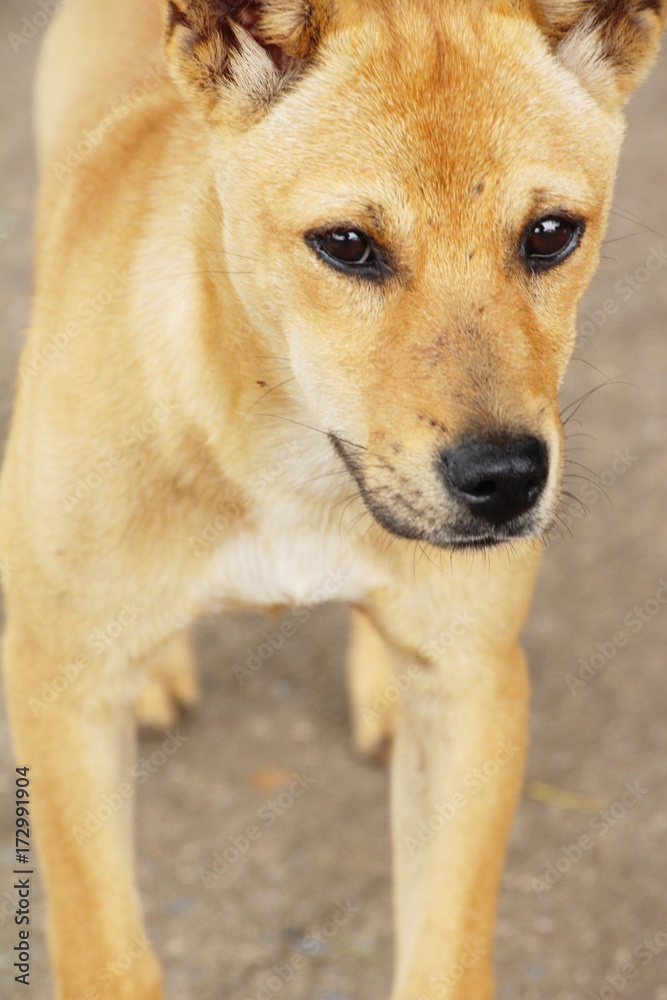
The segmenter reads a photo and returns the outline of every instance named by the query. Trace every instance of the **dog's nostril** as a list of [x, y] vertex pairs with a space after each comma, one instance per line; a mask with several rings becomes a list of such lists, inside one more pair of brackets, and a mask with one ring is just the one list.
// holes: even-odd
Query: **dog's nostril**
[[466, 491], [473, 496], [483, 498], [492, 496], [497, 490], [497, 484], [492, 480], [485, 480]]
[[495, 525], [505, 524], [533, 507], [542, 493], [548, 477], [548, 451], [545, 443], [536, 437], [523, 437], [509, 440], [501, 444], [480, 440], [473, 440], [442, 453], [440, 457], [442, 473], [450, 493], [466, 505], [470, 513]]

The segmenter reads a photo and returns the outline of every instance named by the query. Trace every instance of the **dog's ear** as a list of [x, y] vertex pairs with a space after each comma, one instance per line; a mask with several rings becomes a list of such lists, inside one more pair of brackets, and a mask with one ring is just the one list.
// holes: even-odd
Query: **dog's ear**
[[330, 0], [167, 0], [165, 12], [166, 54], [171, 74], [179, 86], [207, 116], [239, 119], [248, 122], [274, 101], [282, 90], [305, 68], [314, 55], [328, 22]]
[[664, 24], [667, 10], [667, 0], [533, 0], [543, 27], [561, 62], [579, 77], [586, 87], [600, 100], [618, 105], [622, 104], [645, 76], [657, 55], [661, 30]]

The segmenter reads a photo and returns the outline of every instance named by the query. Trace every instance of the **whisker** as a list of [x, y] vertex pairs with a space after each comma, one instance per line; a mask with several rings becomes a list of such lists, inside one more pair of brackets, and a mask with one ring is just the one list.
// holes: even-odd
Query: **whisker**
[[181, 278], [206, 275], [246, 275], [253, 274], [253, 271], [217, 270], [201, 270], [197, 271], [187, 272], [177, 274], [159, 275], [161, 276], [147, 279], [152, 283], [156, 282]]
[[259, 403], [272, 393], [278, 390], [289, 383], [295, 380], [295, 376], [291, 376], [291, 377], [271, 388], [261, 395], [250, 407], [246, 413], [245, 413], [240, 422], [242, 424], [246, 418]]
[[575, 473], [564, 473], [563, 479], [570, 479], [575, 478], [583, 480], [596, 489], [607, 499], [609, 503], [613, 506], [608, 494], [598, 481], [587, 476], [585, 476]]
[[613, 243], [619, 242], [639, 235], [643, 235], [646, 231], [646, 229], [642, 229], [635, 232], [630, 233], [623, 236], [613, 238], [603, 241], [602, 245], [607, 245]]
[[332, 506], [332, 510], [344, 503], [358, 498], [363, 499], [363, 498], [358, 488], [355, 493], [349, 496], [340, 499], [335, 502]]
[[607, 380], [613, 380], [613, 376], [610, 376], [595, 365], [589, 360], [585, 358], [578, 356], [573, 356], [572, 360], [586, 365]]
[[[593, 387], [576, 400], [565, 407], [561, 412], [560, 416], [564, 426], [572, 419], [589, 398], [602, 388], [609, 386], [632, 385], [630, 382], [620, 379], [608, 379], [608, 380]], [[569, 409], [571, 411], [566, 418], [565, 415]]]
[[[270, 417], [283, 420], [316, 432], [321, 434], [330, 440], [330, 433], [289, 417], [279, 414], [260, 413], [255, 416], [261, 416]], [[364, 446], [337, 436], [339, 441], [362, 450], [367, 451], [369, 450]]]
[[579, 504], [582, 509], [587, 517], [589, 516], [590, 512], [589, 508], [583, 503], [579, 497], [569, 491], [563, 490], [562, 496], [574, 501]]
[[[341, 467], [343, 468], [317, 475], [297, 485], [301, 486], [305, 486], [324, 479], [336, 476], [346, 475], [349, 476], [351, 475], [346, 466]], [[364, 465], [364, 471], [383, 469], [384, 467], [380, 465]]]
[[[570, 427], [566, 427], [566, 433], [568, 445], [571, 440], [578, 437], [585, 437], [590, 439], [596, 444], [598, 443], [597, 438], [593, 435], [587, 432], [581, 431], [573, 432]], [[575, 422], [582, 426], [580, 420]]]
[[[361, 500], [364, 504], [365, 509], [361, 513], [362, 517], [366, 513], [371, 513], [360, 491], [357, 491], [357, 493], [351, 497], [347, 498], [347, 502], [341, 512], [339, 520], [339, 534], [342, 539], [343, 521], [346, 512], [355, 500]], [[370, 495], [375, 495], [380, 492], [383, 492], [380, 489], [376, 490], [365, 491]], [[357, 522], [355, 521], [348, 529], [348, 533]], [[341, 501], [340, 501], [333, 506], [338, 506]], [[360, 521], [361, 517], [357, 518]]]
[[620, 206], [616, 205], [612, 205], [611, 210], [611, 214], [615, 215], [625, 221], [629, 221], [636, 225], [642, 226], [644, 231], [664, 238], [664, 235], [655, 230], [642, 219], [630, 210], [624, 209]]
[[355, 519], [349, 527], [347, 532], [351, 533], [354, 528], [364, 517], [368, 516], [372, 516], [371, 511], [366, 507]]
[[562, 480], [571, 479], [582, 479], [595, 489], [599, 491], [605, 499], [609, 503], [610, 507], [614, 506], [607, 492], [604, 487], [594, 479], [589, 479], [588, 476], [580, 476], [575, 472], [566, 472]]
[[197, 249], [206, 253], [208, 252], [215, 253], [221, 258], [236, 257], [242, 260], [254, 261], [255, 262], [259, 259], [258, 255], [250, 255], [225, 250], [223, 252], [220, 247], [213, 243], [209, 243], [197, 242]]
[[576, 460], [571, 459], [566, 454], [565, 459], [565, 464], [575, 465], [583, 469], [588, 472], [594, 477], [597, 475], [594, 471], [587, 466], [580, 462]]
[[436, 563], [431, 559], [421, 542], [417, 541], [417, 545], [422, 553], [435, 569], [439, 569], [441, 573], [443, 572], [442, 567], [442, 563], [439, 568]]

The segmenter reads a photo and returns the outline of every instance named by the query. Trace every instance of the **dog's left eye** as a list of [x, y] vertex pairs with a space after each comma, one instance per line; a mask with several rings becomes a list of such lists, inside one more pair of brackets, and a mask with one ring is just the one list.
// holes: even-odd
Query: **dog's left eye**
[[531, 224], [524, 233], [521, 249], [527, 264], [533, 270], [548, 268], [561, 262], [576, 248], [583, 232], [583, 225], [567, 218], [554, 216], [541, 219]]

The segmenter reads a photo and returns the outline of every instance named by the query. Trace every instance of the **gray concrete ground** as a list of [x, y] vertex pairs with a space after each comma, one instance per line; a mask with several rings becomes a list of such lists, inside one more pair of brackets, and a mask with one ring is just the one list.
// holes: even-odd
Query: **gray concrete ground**
[[[525, 638], [534, 680], [532, 743], [525, 790], [512, 837], [497, 934], [497, 964], [502, 1000], [667, 1000], [667, 734], [666, 607], [655, 600], [667, 572], [667, 338], [667, 238], [666, 57], [632, 104], [612, 229], [601, 271], [581, 313], [582, 337], [562, 396], [565, 405], [609, 376], [624, 382], [592, 394], [571, 425], [571, 457], [590, 466], [603, 489], [590, 487], [572, 464], [568, 488], [586, 504], [586, 516], [573, 502], [570, 529], [550, 548]], [[344, 616], [331, 606], [319, 612], [243, 687], [232, 672], [276, 625], [246, 615], [202, 627], [198, 637], [205, 695], [202, 708], [181, 730], [188, 739], [141, 787], [138, 803], [141, 883], [151, 937], [166, 965], [169, 1000], [236, 1000], [275, 995], [271, 968], [302, 954], [304, 968], [277, 992], [282, 1000], [378, 1000], [388, 993], [391, 957], [386, 773], [357, 761], [351, 752], [343, 680]], [[0, 233], [2, 316], [2, 427], [6, 427], [16, 358], [28, 316], [31, 287], [31, 216], [35, 179], [31, 147], [30, 87], [40, 34], [14, 51], [9, 36], [40, 8], [35, 0], [5, 0], [0, 11], [2, 114]], [[11, 910], [13, 775], [6, 725], [0, 730], [3, 767], [0, 788], [0, 996], [41, 999], [51, 996], [41, 920], [42, 885], [35, 878], [32, 986], [14, 986], [11, 968], [15, 930]], [[312, 777], [315, 783], [271, 824], [262, 821], [262, 837], [207, 888], [197, 873], [278, 794], [284, 771]], [[319, 948], [305, 935], [328, 934], [341, 901], [354, 904], [336, 933]], [[144, 741], [141, 753], [160, 761], [161, 736]], [[620, 804], [628, 782], [638, 790], [633, 805]], [[553, 788], [587, 797], [568, 801]], [[587, 833], [580, 860], [574, 846]], [[576, 684], [580, 670], [591, 679]]]

